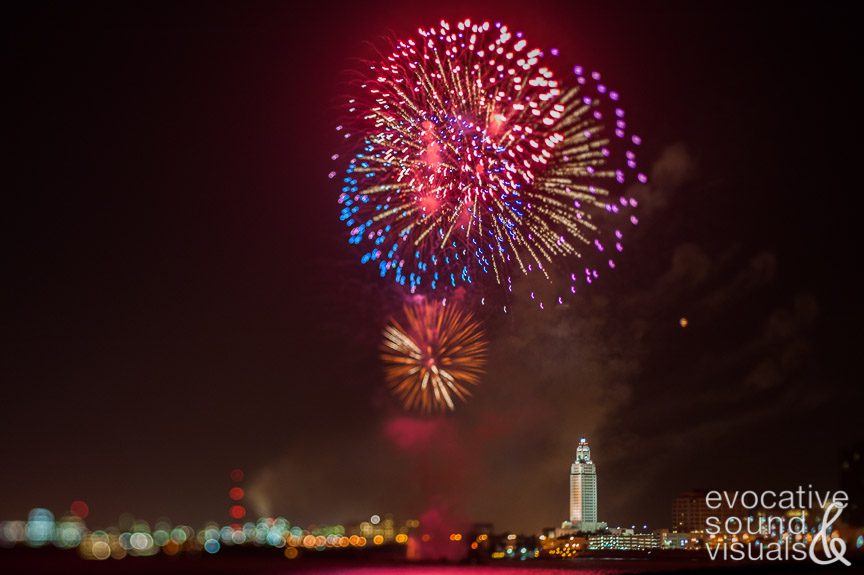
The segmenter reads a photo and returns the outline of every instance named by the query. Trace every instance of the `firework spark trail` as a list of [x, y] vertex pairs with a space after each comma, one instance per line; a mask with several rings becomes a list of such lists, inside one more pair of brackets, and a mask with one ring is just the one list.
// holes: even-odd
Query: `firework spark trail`
[[362, 262], [377, 265], [381, 276], [391, 276], [412, 293], [443, 292], [473, 283], [480, 278], [512, 291], [512, 269], [549, 276], [550, 264], [569, 265], [570, 292], [575, 292], [577, 276], [589, 283], [599, 276], [598, 263], [586, 258], [578, 273], [572, 264], [590, 251], [614, 269], [612, 250], [622, 251], [623, 226], [614, 222], [637, 223], [635, 216], [626, 217], [637, 203], [621, 194], [626, 185], [647, 180], [637, 171], [634, 149], [640, 143], [637, 136], [628, 136], [624, 112], [617, 104], [619, 94], [606, 88], [597, 73], [586, 74], [577, 66], [572, 87], [563, 86], [548, 67], [541, 64], [543, 53], [503, 25], [465, 21], [452, 26], [442, 21], [438, 27], [419, 30], [419, 37], [393, 42], [392, 51], [370, 64], [349, 104], [355, 138], [360, 148], [347, 165], [341, 196], [341, 218], [350, 230], [349, 243], [363, 247]]
[[404, 305], [404, 323], [393, 319], [384, 330], [381, 352], [387, 383], [406, 409], [426, 412], [455, 410], [455, 398], [464, 401], [471, 395], [469, 387], [478, 384], [485, 367], [487, 345], [481, 324], [469, 312], [457, 308], [455, 304], [443, 305], [437, 302], [421, 302]]

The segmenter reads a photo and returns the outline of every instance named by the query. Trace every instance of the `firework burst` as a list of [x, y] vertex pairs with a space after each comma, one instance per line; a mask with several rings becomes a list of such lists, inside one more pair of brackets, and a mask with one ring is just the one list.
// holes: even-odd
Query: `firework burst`
[[[627, 138], [623, 110], [614, 105], [619, 97], [599, 82], [599, 75], [577, 73], [572, 87], [563, 87], [549, 66], [542, 65], [543, 52], [503, 25], [465, 21], [452, 26], [442, 21], [438, 27], [419, 30], [419, 37], [394, 42], [391, 50], [369, 65], [349, 102], [351, 129], [339, 128], [360, 147], [348, 163], [340, 196], [341, 218], [350, 229], [349, 242], [362, 248], [361, 262], [376, 265], [382, 277], [389, 276], [415, 294], [449, 290], [487, 279], [511, 292], [513, 269], [550, 277], [548, 267], [569, 257], [580, 258], [589, 250], [621, 249], [622, 229], [607, 224], [607, 220], [636, 206], [620, 192], [624, 185], [638, 180], [627, 172], [636, 169], [635, 153], [636, 137]], [[567, 270], [574, 292], [577, 276], [591, 282], [599, 273], [593, 264]]]
[[487, 344], [481, 324], [467, 311], [459, 309], [453, 304], [443, 305], [437, 302], [423, 302], [408, 304], [403, 307], [404, 323], [393, 319], [384, 330], [381, 352], [387, 384], [406, 409], [425, 412], [455, 410], [455, 398], [464, 401], [471, 395], [469, 387], [477, 384], [484, 370]]

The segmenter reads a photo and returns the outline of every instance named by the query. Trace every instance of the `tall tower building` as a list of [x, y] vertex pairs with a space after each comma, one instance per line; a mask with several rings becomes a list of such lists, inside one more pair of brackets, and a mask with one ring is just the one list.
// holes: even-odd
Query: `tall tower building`
[[570, 503], [569, 522], [573, 529], [584, 531], [594, 531], [606, 527], [597, 521], [597, 478], [595, 466], [591, 459], [590, 448], [586, 439], [581, 437], [577, 450], [576, 459], [571, 465], [570, 478]]

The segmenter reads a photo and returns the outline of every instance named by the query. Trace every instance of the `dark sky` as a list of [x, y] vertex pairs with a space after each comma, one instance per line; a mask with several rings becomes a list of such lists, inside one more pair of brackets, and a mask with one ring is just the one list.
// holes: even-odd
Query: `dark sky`
[[[568, 470], [580, 435], [589, 435], [599, 472], [600, 517], [612, 523], [667, 525], [674, 494], [692, 487], [772, 488], [837, 485], [839, 448], [861, 438], [859, 233], [859, 183], [852, 178], [860, 162], [858, 62], [851, 14], [801, 4], [752, 7], [748, 2], [490, 2], [402, 3], [215, 3], [31, 4], [4, 17], [4, 281], [0, 413], [0, 519], [23, 517], [35, 505], [61, 512], [76, 498], [90, 503], [93, 525], [113, 523], [121, 512], [196, 524], [208, 519], [226, 520], [228, 470], [246, 469], [252, 509], [303, 523], [344, 521], [390, 511], [404, 518], [435, 510], [454, 521], [493, 520], [499, 528], [535, 529], [565, 520]], [[539, 45], [560, 47], [562, 59], [597, 69], [622, 93], [629, 116], [644, 137], [642, 161], [651, 166], [652, 188], [643, 199], [642, 227], [616, 269], [567, 307], [486, 317], [492, 343], [490, 374], [471, 402], [449, 417], [425, 419], [403, 414], [384, 390], [377, 360], [378, 333], [398, 298], [357, 263], [339, 222], [330, 156], [339, 143], [333, 130], [344, 72], [381, 36], [465, 16], [504, 20]]]

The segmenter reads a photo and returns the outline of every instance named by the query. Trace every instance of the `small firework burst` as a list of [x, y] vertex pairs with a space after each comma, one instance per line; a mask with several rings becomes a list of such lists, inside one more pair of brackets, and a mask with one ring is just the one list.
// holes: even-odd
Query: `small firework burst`
[[484, 331], [480, 323], [470, 312], [460, 309], [453, 303], [446, 305], [436, 302], [421, 301], [403, 306], [404, 321], [391, 320], [383, 332], [384, 339], [381, 346], [381, 356], [384, 366], [386, 380], [391, 390], [408, 410], [417, 410], [428, 413], [455, 409], [455, 398], [464, 401], [471, 395], [469, 387], [478, 384], [485, 367], [487, 344]]

